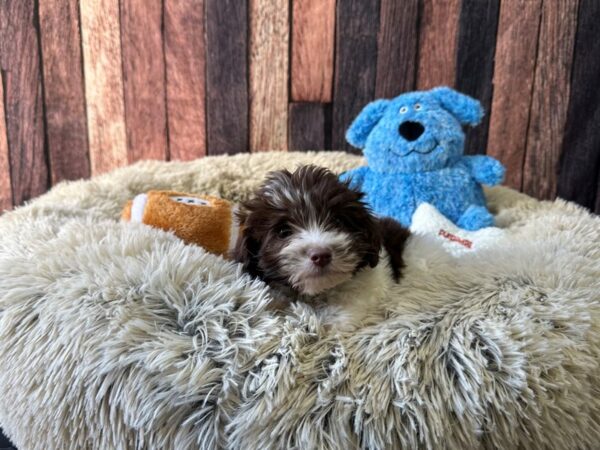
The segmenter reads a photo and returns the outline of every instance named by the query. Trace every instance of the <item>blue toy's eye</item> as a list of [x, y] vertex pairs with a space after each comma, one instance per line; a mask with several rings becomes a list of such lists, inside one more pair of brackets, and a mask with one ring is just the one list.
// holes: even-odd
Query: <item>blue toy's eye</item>
[[422, 109], [422, 108], [421, 104], [418, 103], [414, 105], [414, 109], [417, 110], [417, 111]]
[[405, 114], [408, 110], [408, 107], [404, 106], [402, 107], [401, 107], [399, 111], [401, 114]]

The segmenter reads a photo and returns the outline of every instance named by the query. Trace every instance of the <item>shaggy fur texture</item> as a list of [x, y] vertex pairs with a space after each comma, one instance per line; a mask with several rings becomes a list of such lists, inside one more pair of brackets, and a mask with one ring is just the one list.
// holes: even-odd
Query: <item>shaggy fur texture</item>
[[600, 440], [600, 219], [565, 201], [537, 202], [502, 187], [488, 191], [488, 205], [498, 214], [496, 223], [511, 230], [512, 239], [502, 246], [454, 259], [425, 235], [410, 237], [405, 254], [406, 266], [401, 284], [372, 286], [384, 300], [368, 326], [351, 334], [330, 332], [323, 328], [312, 309], [299, 304], [284, 315], [266, 310], [271, 296], [267, 286], [242, 274], [238, 265], [183, 243], [167, 232], [117, 221], [125, 200], [153, 188], [217, 194], [233, 201], [249, 197], [267, 171], [311, 162], [342, 171], [361, 165], [361, 158], [340, 153], [299, 154], [291, 153], [208, 158], [190, 163], [143, 163], [88, 181], [62, 184], [30, 204], [0, 218], [0, 424], [21, 449], [60, 448], [83, 449], [296, 448], [595, 448]]
[[465, 136], [461, 125], [476, 125], [484, 114], [479, 101], [446, 87], [439, 87], [426, 91], [409, 92], [389, 100], [376, 100], [365, 107], [351, 125], [346, 134], [347, 141], [354, 146], [362, 149], [369, 165], [343, 174], [342, 179], [350, 179], [354, 185], [366, 193], [366, 200], [377, 214], [392, 217], [407, 227], [411, 224], [412, 216], [417, 207], [424, 202], [431, 203], [443, 214], [463, 229], [473, 230], [494, 225], [493, 216], [487, 211], [481, 183], [492, 186], [501, 182], [504, 175], [504, 168], [501, 163], [491, 157], [482, 155], [464, 156], [463, 151]]

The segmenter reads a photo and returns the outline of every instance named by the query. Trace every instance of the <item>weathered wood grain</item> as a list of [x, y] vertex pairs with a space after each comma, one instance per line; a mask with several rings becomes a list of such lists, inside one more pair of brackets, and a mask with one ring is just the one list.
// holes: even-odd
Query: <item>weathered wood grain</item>
[[417, 88], [422, 89], [428, 89], [440, 85], [453, 86], [455, 80], [456, 54], [459, 17], [461, 0], [423, 0], [423, 8], [421, 16], [419, 35], [419, 55], [417, 81]]
[[278, 150], [287, 150], [288, 104], [288, 86], [289, 64], [288, 58], [289, 46], [289, 0], [250, 0], [250, 147], [251, 151]]
[[489, 122], [493, 88], [494, 59], [500, 0], [462, 0], [458, 36], [455, 85], [456, 89], [475, 98], [480, 101], [485, 112], [482, 122], [477, 126], [466, 130], [465, 154], [485, 154], [488, 137]]
[[345, 132], [352, 121], [365, 105], [374, 99], [377, 61], [377, 38], [379, 23], [379, 0], [368, 1], [356, 0], [338, 0], [336, 12], [336, 49], [334, 91], [332, 117], [332, 130], [331, 145], [335, 149], [359, 152], [345, 141]]
[[289, 106], [289, 118], [290, 122], [289, 127], [290, 131], [289, 150], [299, 150], [303, 151], [310, 150], [320, 150], [325, 149], [325, 105], [321, 103], [291, 103]]
[[128, 159], [124, 110], [122, 64], [119, 18], [119, 0], [80, 0], [80, 11], [87, 115], [91, 170], [92, 176], [127, 164]]
[[390, 98], [415, 88], [415, 82], [417, 66], [419, 13], [419, 0], [381, 0], [380, 19], [377, 56], [377, 70], [375, 96], [379, 98]]
[[593, 0], [581, 0], [579, 8], [572, 75], [567, 116], [557, 186], [557, 193], [560, 197], [574, 201], [593, 210], [595, 204], [600, 174], [600, 104], [600, 90], [597, 85], [600, 78], [600, 40], [598, 36], [598, 24], [600, 20], [600, 2]]
[[167, 122], [165, 98], [165, 71], [162, 33], [163, 15], [163, 0], [120, 0], [120, 18], [124, 95], [124, 107], [127, 137], [128, 158], [129, 162], [145, 159], [153, 159], [166, 160], [168, 155], [167, 140]]
[[11, 178], [14, 205], [18, 205], [46, 191], [49, 177], [45, 149], [45, 127], [43, 117], [43, 95], [38, 36], [35, 26], [36, 20], [34, 6], [34, 2], [18, 0], [2, 0], [0, 4], [0, 67], [3, 73], [4, 93], [4, 109], [8, 143]]
[[335, 9], [335, 0], [293, 0], [291, 56], [292, 60], [291, 69], [291, 92], [293, 101], [302, 102], [330, 102], [332, 97], [333, 73], [334, 63]]
[[10, 171], [9, 152], [7, 136], [6, 121], [4, 111], [4, 97], [2, 73], [0, 71], [0, 214], [5, 210], [11, 209], [13, 204]]
[[248, 28], [247, 17], [248, 13], [247, 0], [206, 0], [206, 52], [207, 82], [206, 86], [207, 104], [207, 149], [209, 154], [230, 154], [248, 151], [248, 119], [247, 40]]
[[501, 2], [496, 51], [493, 83], [494, 87], [488, 139], [487, 153], [503, 162], [507, 169], [505, 184], [516, 189], [521, 189], [528, 123], [532, 96], [532, 92], [541, 10], [541, 0], [515, 0], [507, 2]]
[[40, 30], [43, 61], [44, 94], [51, 181], [52, 185], [63, 180], [72, 180], [90, 177], [90, 173], [82, 61], [78, 0], [43, 0], [39, 5]]
[[543, 2], [536, 65], [527, 139], [522, 189], [525, 193], [541, 199], [553, 199], [556, 195], [556, 185], [567, 111], [577, 17], [578, 0], [560, 0], [552, 2]]
[[599, 171], [596, 177], [598, 182], [598, 186], [596, 195], [596, 199], [594, 212], [597, 214], [600, 214], [600, 171]]
[[170, 158], [174, 160], [191, 160], [206, 155], [206, 93], [205, 89], [206, 75], [204, 0], [165, 0], [165, 42], [167, 81], [167, 99]]

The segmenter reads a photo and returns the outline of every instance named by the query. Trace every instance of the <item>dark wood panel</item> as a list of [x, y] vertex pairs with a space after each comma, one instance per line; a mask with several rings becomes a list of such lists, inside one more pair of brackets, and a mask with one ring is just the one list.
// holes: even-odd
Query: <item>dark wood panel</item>
[[459, 23], [455, 83], [456, 89], [475, 98], [481, 102], [485, 112], [482, 122], [476, 127], [467, 129], [466, 133], [465, 154], [485, 154], [487, 143], [493, 88], [492, 82], [494, 69], [494, 60], [500, 0], [462, 0]]
[[325, 140], [325, 105], [321, 103], [291, 103], [289, 106], [290, 135], [289, 144], [289, 150], [320, 150], [325, 149], [326, 145]]
[[422, 89], [428, 89], [440, 85], [453, 86], [455, 79], [457, 35], [461, 0], [446, 0], [442, 2], [438, 0], [423, 0], [423, 8], [420, 16], [419, 43], [419, 58], [417, 80], [417, 88]]
[[247, 39], [248, 31], [248, 7], [247, 0], [206, 0], [207, 74], [207, 144], [210, 154], [229, 154], [248, 151], [248, 78], [247, 61], [248, 45]]
[[600, 76], [600, 40], [598, 36], [598, 23], [600, 23], [600, 2], [593, 0], [581, 0], [579, 9], [569, 103], [557, 187], [558, 196], [578, 203], [594, 210], [600, 173], [600, 94], [598, 87]]
[[162, 32], [163, 16], [163, 0], [121, 0], [120, 14], [122, 55], [123, 61], [123, 75], [125, 115], [127, 134], [128, 162], [145, 159], [167, 160], [167, 126], [165, 98], [165, 74]]
[[250, 0], [250, 62], [249, 78], [250, 94], [250, 129], [249, 138], [250, 151], [287, 150], [288, 140], [288, 120], [289, 48], [289, 0]]
[[505, 2], [501, 2], [494, 70], [494, 87], [487, 153], [501, 161], [507, 168], [505, 184], [519, 190], [521, 186], [529, 116], [530, 111], [541, 10], [541, 0], [516, 0]]
[[415, 89], [415, 82], [417, 66], [419, 11], [419, 0], [406, 0], [399, 2], [395, 0], [381, 0], [379, 35], [378, 36], [377, 70], [375, 96], [379, 98], [392, 98], [403, 92]]
[[523, 171], [522, 191], [539, 199], [554, 199], [556, 195], [556, 187], [559, 162], [567, 111], [577, 17], [578, 0], [562, 0], [553, 2], [543, 2], [531, 109], [530, 113], [525, 160]]
[[64, 180], [72, 180], [90, 177], [90, 172], [83, 78], [78, 0], [45, 0], [39, 3], [40, 28], [43, 62], [44, 91], [51, 184]]
[[5, 113], [11, 171], [11, 180], [14, 204], [18, 205], [46, 191], [49, 177], [45, 149], [45, 127], [43, 117], [43, 98], [38, 35], [34, 25], [37, 21], [34, 10], [34, 2], [18, 0], [5, 0], [0, 3], [0, 65], [3, 72]]
[[595, 210], [594, 210], [596, 214], [600, 214], [600, 170], [597, 175], [598, 186], [596, 196]]
[[86, 103], [91, 171], [92, 175], [102, 173], [127, 164], [128, 160], [127, 149], [127, 140], [124, 111], [121, 44], [120, 37], [119, 0], [80, 0], [80, 9]]
[[351, 122], [366, 104], [374, 99], [377, 60], [377, 37], [379, 22], [379, 0], [368, 1], [356, 0], [338, 0], [336, 16], [336, 59], [332, 120], [332, 145], [334, 149], [358, 152], [345, 141], [345, 133]]
[[170, 159], [189, 160], [206, 155], [206, 69], [204, 0], [165, 0], [165, 42], [167, 81], [167, 99]]
[[293, 0], [291, 56], [291, 96], [293, 101], [300, 102], [330, 102], [332, 98], [334, 60], [335, 12], [336, 0]]
[[2, 72], [0, 70], [0, 214], [5, 210], [12, 209], [12, 193], [9, 158], [9, 152], [7, 136], [6, 121], [4, 111], [4, 96]]

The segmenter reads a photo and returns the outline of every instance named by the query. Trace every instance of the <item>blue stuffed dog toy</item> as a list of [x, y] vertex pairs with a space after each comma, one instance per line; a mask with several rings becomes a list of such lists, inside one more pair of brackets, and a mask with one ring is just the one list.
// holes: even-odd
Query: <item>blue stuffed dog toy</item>
[[393, 217], [405, 226], [409, 226], [414, 212], [422, 202], [430, 203], [458, 226], [467, 230], [475, 230], [494, 225], [494, 218], [487, 208], [481, 184], [494, 185], [502, 182], [505, 170], [501, 163], [487, 155], [463, 156], [463, 150], [465, 138], [461, 125], [477, 125], [484, 113], [479, 102], [468, 96], [446, 87], [439, 87], [428, 91], [419, 91], [407, 93], [390, 100], [384, 99], [376, 100], [365, 107], [351, 125], [346, 134], [347, 141], [352, 145], [363, 150], [368, 165], [343, 173], [341, 178], [365, 193], [367, 202], [377, 215]]

